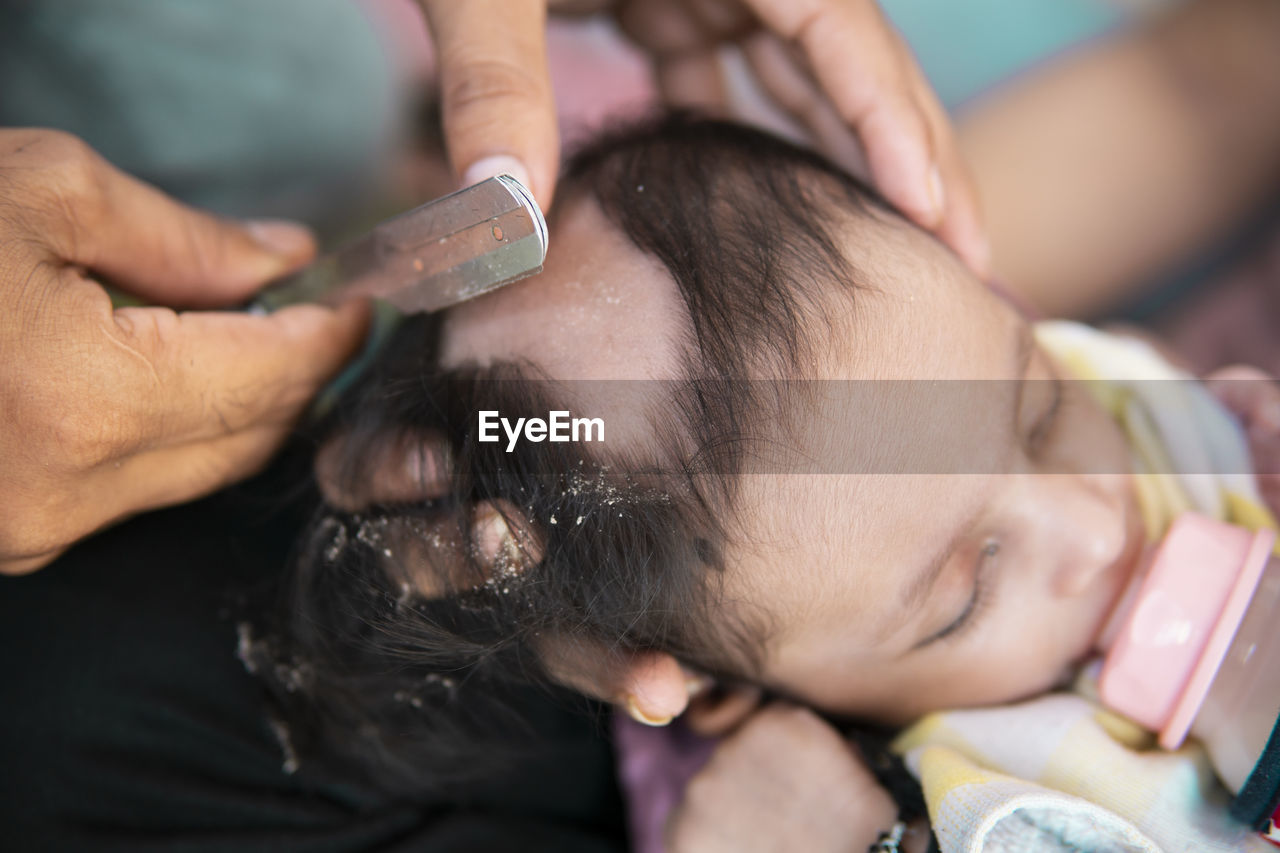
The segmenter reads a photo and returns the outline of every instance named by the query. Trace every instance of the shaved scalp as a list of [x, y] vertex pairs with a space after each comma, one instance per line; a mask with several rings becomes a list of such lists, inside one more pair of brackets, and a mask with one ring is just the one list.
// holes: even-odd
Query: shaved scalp
[[[386, 450], [429, 440], [431, 499], [362, 509], [328, 504], [317, 511], [261, 648], [263, 673], [283, 713], [292, 720], [297, 749], [364, 769], [378, 785], [407, 792], [448, 786], [506, 763], [520, 749], [519, 698], [525, 690], [558, 690], [557, 666], [585, 655], [602, 671], [648, 652], [665, 652], [692, 668], [727, 679], [751, 680], [758, 671], [769, 625], [763, 616], [724, 598], [722, 586], [735, 481], [750, 462], [744, 447], [770, 426], [783, 401], [759, 398], [745, 379], [792, 379], [803, 372], [832, 298], [853, 299], [866, 285], [842, 249], [858, 220], [895, 215], [872, 191], [819, 156], [766, 134], [728, 123], [678, 116], [621, 128], [593, 141], [568, 163], [550, 222], [576, 199], [594, 201], [620, 232], [669, 271], [689, 316], [679, 381], [671, 382], [656, 475], [590, 443], [520, 442], [513, 447], [478, 441], [477, 411], [497, 411], [514, 418], [564, 409], [552, 384], [520, 364], [437, 366], [432, 318], [407, 320], [362, 381], [348, 391], [325, 428], [343, 441], [322, 466], [335, 494], [370, 494], [365, 478], [386, 467]], [[438, 488], [443, 460], [447, 460], [448, 488]], [[271, 677], [302, 671], [305, 679]]]

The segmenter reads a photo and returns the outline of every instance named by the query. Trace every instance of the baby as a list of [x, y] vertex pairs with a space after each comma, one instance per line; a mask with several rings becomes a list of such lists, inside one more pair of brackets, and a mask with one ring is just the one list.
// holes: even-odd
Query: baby
[[[1088, 655], [1142, 557], [1146, 538], [1125, 438], [1108, 412], [1042, 347], [1023, 314], [861, 184], [814, 155], [761, 133], [724, 123], [674, 118], [599, 140], [574, 159], [558, 192], [548, 261], [542, 274], [455, 308], [440, 320], [406, 322], [367, 379], [336, 415], [318, 470], [329, 501], [300, 559], [284, 657], [307, 663], [303, 693], [356, 754], [372, 752], [403, 768], [470, 762], [465, 743], [492, 739], [515, 684], [566, 685], [656, 724], [687, 711], [722, 727], [741, 716], [763, 691], [839, 716], [900, 725], [934, 709], [1008, 702], [1058, 686]], [[514, 427], [555, 411], [601, 422], [576, 441], [551, 441], [548, 429]]]

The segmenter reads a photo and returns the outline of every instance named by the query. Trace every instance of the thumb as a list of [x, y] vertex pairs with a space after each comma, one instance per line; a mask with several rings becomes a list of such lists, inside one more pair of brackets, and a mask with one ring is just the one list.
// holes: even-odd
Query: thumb
[[159, 391], [139, 403], [143, 417], [138, 418], [154, 427], [143, 437], [151, 447], [205, 441], [261, 426], [284, 423], [296, 417], [317, 390], [345, 364], [363, 341], [369, 318], [368, 303], [350, 301], [336, 309], [313, 305], [294, 305], [266, 316], [232, 312], [191, 311], [179, 314], [163, 308], [117, 308], [112, 329], [120, 348], [145, 360], [148, 380], [159, 385]]
[[72, 191], [73, 210], [63, 221], [47, 215], [45, 238], [59, 260], [84, 267], [109, 279], [114, 285], [146, 300], [179, 307], [208, 307], [241, 302], [265, 282], [300, 265], [315, 253], [315, 242], [304, 226], [276, 220], [242, 224], [226, 221], [181, 204], [156, 189], [125, 174], [92, 152], [86, 152], [79, 173], [87, 176]]
[[420, 0], [429, 22], [438, 53], [444, 130], [451, 163], [467, 185], [506, 171], [529, 187], [544, 210], [551, 204], [559, 154], [559, 141], [546, 55], [546, 7], [542, 2], [509, 3], [504, 0]]

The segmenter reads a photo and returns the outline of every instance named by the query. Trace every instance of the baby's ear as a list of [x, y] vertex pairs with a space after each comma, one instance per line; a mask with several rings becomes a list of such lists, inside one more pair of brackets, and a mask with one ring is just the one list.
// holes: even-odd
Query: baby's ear
[[685, 711], [689, 702], [691, 687], [687, 674], [671, 654], [650, 651], [633, 654], [622, 670], [614, 700], [636, 721], [648, 725], [658, 726], [665, 725]]
[[616, 705], [633, 719], [646, 725], [661, 726], [682, 715], [693, 731], [710, 736], [722, 735], [737, 727], [761, 702], [762, 692], [759, 688], [745, 685], [718, 685], [708, 676], [693, 672], [683, 666], [670, 654], [653, 651], [609, 655], [602, 650], [560, 641], [543, 643], [542, 652], [552, 676], [562, 683], [590, 696]]
[[649, 725], [664, 725], [680, 715], [692, 731], [707, 736], [721, 736], [734, 729], [761, 704], [763, 692], [759, 687], [736, 684], [717, 684], [711, 677], [693, 672], [682, 666], [669, 653], [645, 652], [634, 655], [621, 673], [615, 700], [636, 721]]
[[614, 704], [638, 722], [655, 726], [665, 725], [685, 711], [691, 693], [698, 689], [674, 657], [669, 654], [655, 651], [629, 652], [612, 651], [591, 643], [578, 642], [566, 637], [544, 638], [540, 642], [539, 652], [549, 673], [557, 682], [604, 702]]

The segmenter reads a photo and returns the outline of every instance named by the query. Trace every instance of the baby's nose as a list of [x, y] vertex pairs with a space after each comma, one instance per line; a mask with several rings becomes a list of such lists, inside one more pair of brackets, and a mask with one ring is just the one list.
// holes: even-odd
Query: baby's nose
[[1130, 546], [1123, 494], [1123, 475], [1109, 474], [1051, 475], [1056, 481], [1049, 492], [1042, 521], [1046, 544], [1052, 549], [1050, 582], [1053, 594], [1060, 597], [1073, 597], [1087, 592], [1127, 555]]

